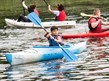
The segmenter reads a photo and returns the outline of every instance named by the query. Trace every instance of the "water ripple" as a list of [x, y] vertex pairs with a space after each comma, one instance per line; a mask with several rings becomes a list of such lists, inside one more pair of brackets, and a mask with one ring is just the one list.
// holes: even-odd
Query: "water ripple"
[[[15, 52], [24, 50], [29, 48], [34, 45], [46, 45], [48, 44], [47, 40], [43, 36], [45, 32], [43, 30], [39, 29], [30, 29], [26, 28], [28, 29], [12, 29], [0, 30], [0, 46], [0, 79], [1, 79], [0, 81], [108, 81], [109, 79], [109, 39], [108, 37], [102, 38], [102, 40], [100, 41], [87, 38], [81, 39], [83, 38], [76, 39], [72, 39], [64, 40], [65, 42], [69, 42], [73, 44], [73, 43], [77, 43], [81, 41], [87, 41], [87, 49], [83, 52], [80, 54], [75, 55], [80, 59], [76, 62], [65, 62], [61, 59], [57, 60], [47, 61], [34, 63], [22, 65], [12, 66], [9, 65], [6, 60], [5, 55], [6, 52]], [[80, 34], [79, 28], [75, 29], [73, 28], [71, 29], [63, 29], [59, 32], [67, 32], [72, 33], [72, 32], [77, 33], [79, 32]], [[81, 28], [86, 26], [86, 24], [83, 25], [79, 24], [76, 26]], [[75, 30], [79, 30], [77, 31], [78, 32], [74, 32], [74, 30]], [[86, 31], [85, 27], [83, 30], [84, 31]], [[49, 30], [48, 28], [47, 30]]]

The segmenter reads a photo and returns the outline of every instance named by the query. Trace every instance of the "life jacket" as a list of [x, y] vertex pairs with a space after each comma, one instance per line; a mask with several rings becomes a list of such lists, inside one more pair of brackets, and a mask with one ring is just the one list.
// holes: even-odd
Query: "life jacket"
[[[58, 35], [55, 35], [54, 38], [50, 36], [49, 41], [49, 46], [58, 46], [58, 43], [53, 39], [56, 39], [59, 35], [60, 37], [59, 33]], [[61, 42], [59, 42], [60, 45], [65, 45]], [[62, 37], [61, 36], [61, 38], [62, 38]]]
[[39, 17], [39, 14], [37, 10], [35, 8], [34, 10], [35, 14], [37, 14]]
[[58, 21], [65, 21], [66, 17], [65, 11], [63, 10], [61, 11], [60, 12], [60, 13], [58, 17], [57, 18]]
[[99, 18], [94, 17], [90, 17], [88, 21], [88, 26], [90, 30], [89, 31], [94, 33], [95, 31], [95, 33], [100, 32], [101, 32], [101, 22], [99, 22], [99, 24], [94, 28], [92, 28], [90, 20], [93, 18], [97, 19], [96, 20], [97, 22]]

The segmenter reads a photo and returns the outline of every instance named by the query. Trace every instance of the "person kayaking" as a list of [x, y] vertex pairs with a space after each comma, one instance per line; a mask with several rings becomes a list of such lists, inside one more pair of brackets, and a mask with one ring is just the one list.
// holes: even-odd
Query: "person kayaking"
[[56, 10], [51, 10], [51, 6], [49, 4], [48, 7], [49, 12], [53, 13], [55, 16], [55, 21], [65, 21], [66, 19], [66, 14], [64, 10], [64, 6], [62, 4], [58, 4], [56, 7]]
[[[28, 10], [29, 13], [34, 12], [35, 12], [35, 14], [39, 16], [39, 14], [36, 8], [36, 6], [37, 5], [33, 4], [28, 7], [26, 6], [25, 1], [26, 0], [22, 0], [22, 4], [24, 8], [24, 9]], [[19, 18], [18, 17], [18, 22], [22, 21], [25, 22], [31, 22], [27, 17], [21, 14]]]
[[[62, 43], [62, 39], [61, 36], [58, 34], [58, 27], [54, 26], [51, 27], [51, 34], [50, 34], [48, 32], [44, 35], [48, 40], [49, 41], [49, 46], [58, 46], [58, 43], [61, 45], [65, 45]], [[51, 35], [51, 36], [50, 36]], [[58, 43], [57, 42], [58, 42]]]
[[101, 17], [101, 13], [100, 9], [96, 8], [95, 8], [93, 12], [93, 16], [90, 17], [88, 21], [89, 32], [96, 33], [104, 32], [105, 31], [109, 30], [109, 28], [102, 29], [102, 25], [109, 25], [109, 22], [103, 22], [103, 18]]

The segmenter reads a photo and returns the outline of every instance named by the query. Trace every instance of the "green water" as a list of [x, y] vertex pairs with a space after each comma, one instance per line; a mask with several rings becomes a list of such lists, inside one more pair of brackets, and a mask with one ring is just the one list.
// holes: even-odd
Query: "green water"
[[[97, 7], [101, 9], [104, 14], [104, 12], [108, 13], [109, 9], [108, 4], [109, 4], [109, 0], [46, 0], [48, 3], [49, 4], [51, 5], [52, 9], [55, 9], [55, 5], [59, 3], [64, 4], [67, 15], [67, 16], [77, 14], [75, 15], [79, 15], [80, 12], [91, 13], [93, 9]], [[0, 3], [0, 28], [4, 28], [2, 27], [6, 25], [4, 21], [4, 18], [18, 18], [19, 14], [23, 13], [23, 10], [21, 2], [23, 0], [1, 0]], [[40, 15], [40, 16], [42, 19], [47, 18], [53, 17], [53, 15], [48, 12], [47, 7], [43, 0], [26, 0], [26, 4], [29, 6], [31, 4], [36, 3], [38, 11], [39, 11]], [[27, 15], [27, 10], [26, 13]]]

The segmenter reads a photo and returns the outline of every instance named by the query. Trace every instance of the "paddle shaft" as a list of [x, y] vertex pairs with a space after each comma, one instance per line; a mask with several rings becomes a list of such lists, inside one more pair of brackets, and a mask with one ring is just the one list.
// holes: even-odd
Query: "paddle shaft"
[[[23, 12], [25, 16], [25, 8], [23, 6]], [[22, 1], [23, 3], [23, 0]]]
[[48, 7], [48, 4], [46, 0], [43, 0], [46, 4]]
[[43, 27], [45, 26], [43, 26], [38, 22], [37, 22], [44, 30], [47, 34], [47, 30]]
[[80, 13], [81, 16], [88, 16], [89, 17], [94, 15], [84, 14], [86, 13]]
[[[98, 18], [98, 17], [91, 15], [84, 13], [80, 13], [81, 16], [91, 17], [95, 17]], [[99, 17], [99, 19], [101, 19], [106, 20], [102, 17]]]

